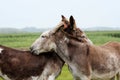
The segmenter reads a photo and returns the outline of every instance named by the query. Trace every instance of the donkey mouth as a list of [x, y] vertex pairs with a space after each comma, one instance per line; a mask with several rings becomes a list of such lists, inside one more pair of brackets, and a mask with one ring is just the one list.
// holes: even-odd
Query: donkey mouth
[[38, 52], [36, 50], [32, 50], [31, 53], [33, 54], [38, 55]]
[[32, 53], [33, 54], [37, 55], [48, 52], [52, 52], [50, 51], [45, 50], [41, 49], [43, 50], [33, 50]]
[[39, 55], [40, 54], [38, 50], [30, 49], [31, 53], [37, 55]]
[[35, 47], [30, 47], [30, 50], [32, 54], [39, 55], [41, 51], [42, 52], [44, 52], [38, 49], [33, 48]]

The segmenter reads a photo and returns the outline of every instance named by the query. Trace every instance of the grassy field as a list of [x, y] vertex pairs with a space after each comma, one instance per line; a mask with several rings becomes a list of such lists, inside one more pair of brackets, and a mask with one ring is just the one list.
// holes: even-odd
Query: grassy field
[[[14, 48], [23, 49], [29, 49], [30, 45], [40, 36], [40, 33], [18, 33], [14, 34], [0, 34], [0, 44], [3, 45]], [[100, 45], [105, 43], [109, 41], [116, 41], [120, 42], [120, 31], [95, 31], [93, 32], [86, 32], [87, 36], [92, 40], [95, 45]], [[56, 79], [59, 80], [73, 80], [72, 76], [68, 70], [66, 65], [65, 67], [64, 65], [61, 75]], [[2, 80], [1, 78], [0, 80]]]

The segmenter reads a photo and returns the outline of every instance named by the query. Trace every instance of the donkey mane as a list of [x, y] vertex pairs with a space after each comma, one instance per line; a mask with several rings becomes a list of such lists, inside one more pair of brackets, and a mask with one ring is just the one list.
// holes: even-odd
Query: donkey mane
[[[56, 32], [60, 31], [59, 30], [65, 34], [66, 36], [67, 37], [76, 41], [81, 42], [85, 42], [82, 40], [78, 38], [81, 36], [77, 36], [79, 34], [76, 33], [76, 36], [75, 36], [67, 32], [62, 28], [64, 27], [60, 27]], [[75, 30], [74, 29], [75, 33], [77, 29], [80, 29], [78, 28]]]

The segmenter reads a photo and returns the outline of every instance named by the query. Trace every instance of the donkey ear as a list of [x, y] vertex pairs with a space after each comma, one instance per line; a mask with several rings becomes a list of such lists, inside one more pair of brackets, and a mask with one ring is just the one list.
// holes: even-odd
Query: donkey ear
[[61, 15], [62, 19], [62, 21], [65, 21], [67, 19], [63, 16], [65, 15]]
[[68, 28], [68, 24], [69, 24], [68, 20], [62, 15], [61, 14], [63, 25], [64, 25], [64, 29]]
[[70, 28], [74, 30], [76, 29], [76, 25], [75, 20], [73, 16], [70, 16], [69, 20], [70, 22]]

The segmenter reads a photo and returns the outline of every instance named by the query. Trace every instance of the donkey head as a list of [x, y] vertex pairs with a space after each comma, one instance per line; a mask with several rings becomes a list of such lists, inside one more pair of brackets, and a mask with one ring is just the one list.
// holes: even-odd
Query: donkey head
[[49, 31], [43, 32], [37, 40], [32, 44], [31, 48], [30, 48], [33, 53], [38, 55], [39, 54], [43, 52], [53, 51], [58, 52], [56, 51], [57, 45], [57, 41], [64, 41], [62, 40], [68, 41], [67, 37], [64, 35], [68, 34], [74, 37], [82, 42], [85, 42], [92, 43], [87, 40], [88, 39], [83, 31], [82, 31], [78, 28], [77, 27], [74, 19], [72, 15], [69, 19], [69, 22], [62, 14], [62, 19], [60, 23], [53, 29]]

